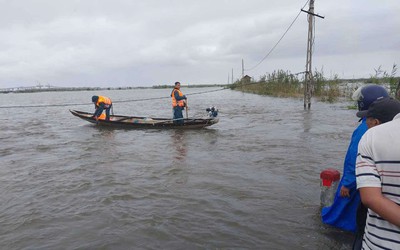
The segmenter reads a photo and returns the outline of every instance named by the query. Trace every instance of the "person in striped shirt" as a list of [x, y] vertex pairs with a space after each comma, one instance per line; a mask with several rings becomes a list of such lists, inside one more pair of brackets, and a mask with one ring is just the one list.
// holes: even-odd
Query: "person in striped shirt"
[[[355, 169], [358, 144], [362, 136], [367, 130], [366, 117], [359, 120], [357, 128], [353, 131], [349, 145], [344, 159], [342, 176], [335, 194], [334, 200], [331, 206], [323, 207], [321, 211], [321, 218], [323, 223], [348, 231], [355, 232], [357, 237], [362, 239], [364, 225], [358, 226], [358, 219], [357, 210], [360, 205], [360, 195], [356, 187], [356, 182]], [[389, 97], [389, 94], [383, 86], [373, 84], [362, 86], [353, 93], [353, 99], [357, 101], [358, 110], [360, 111], [367, 110], [371, 104], [379, 98]]]
[[356, 165], [356, 175], [357, 187], [360, 192], [362, 202], [368, 209], [365, 230], [362, 245], [362, 249], [400, 249], [400, 144], [400, 102], [390, 98], [382, 98], [372, 103], [368, 110], [358, 112], [358, 116], [367, 118], [367, 124], [370, 129], [364, 134], [359, 143]]

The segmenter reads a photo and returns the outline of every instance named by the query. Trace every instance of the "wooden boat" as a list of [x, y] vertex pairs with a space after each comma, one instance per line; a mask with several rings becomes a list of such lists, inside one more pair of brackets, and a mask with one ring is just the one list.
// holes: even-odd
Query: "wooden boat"
[[197, 129], [207, 127], [212, 125], [218, 123], [219, 119], [214, 116], [210, 115], [210, 117], [206, 118], [192, 118], [184, 119], [184, 124], [175, 124], [173, 119], [163, 118], [135, 117], [137, 116], [110, 115], [110, 120], [108, 121], [104, 119], [106, 117], [101, 117], [97, 121], [93, 117], [93, 113], [86, 112], [74, 110], [69, 110], [73, 115], [78, 117], [91, 123], [93, 123], [99, 126], [105, 126], [119, 128], [135, 129], [144, 128], [162, 128], [160, 129], [168, 128], [191, 129]]

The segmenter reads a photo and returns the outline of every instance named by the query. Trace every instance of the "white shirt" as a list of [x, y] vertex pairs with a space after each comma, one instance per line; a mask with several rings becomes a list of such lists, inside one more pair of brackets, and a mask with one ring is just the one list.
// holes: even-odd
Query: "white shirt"
[[[359, 143], [356, 170], [356, 174], [357, 188], [370, 187], [375, 187], [382, 188], [382, 195], [400, 205], [400, 113], [391, 121], [369, 129], [363, 136]], [[384, 248], [395, 249], [400, 249], [400, 228], [388, 222], [369, 208], [368, 213], [363, 244], [364, 249], [380, 249]]]

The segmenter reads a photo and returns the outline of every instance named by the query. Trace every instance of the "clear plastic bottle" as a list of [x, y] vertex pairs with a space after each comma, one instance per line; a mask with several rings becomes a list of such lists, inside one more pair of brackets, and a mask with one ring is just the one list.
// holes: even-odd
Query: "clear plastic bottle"
[[329, 168], [321, 172], [320, 177], [321, 178], [320, 185], [321, 190], [320, 197], [320, 203], [322, 207], [324, 207], [331, 206], [334, 200], [335, 194], [338, 187], [339, 182], [340, 178], [340, 173], [338, 170]]

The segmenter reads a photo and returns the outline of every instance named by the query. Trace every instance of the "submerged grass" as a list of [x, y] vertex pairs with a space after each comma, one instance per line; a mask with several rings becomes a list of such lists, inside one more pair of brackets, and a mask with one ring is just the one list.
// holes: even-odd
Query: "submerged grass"
[[262, 76], [259, 82], [253, 82], [244, 80], [235, 82], [230, 88], [238, 90], [245, 92], [253, 93], [263, 95], [268, 95], [280, 97], [292, 97], [301, 96], [301, 90], [302, 86], [298, 78], [288, 72], [281, 70], [277, 70], [270, 74]]
[[[346, 79], [339, 79], [338, 75], [334, 75], [331, 79], [327, 79], [324, 75], [323, 69], [314, 71], [313, 76], [313, 88], [312, 95], [322, 101], [329, 102], [336, 102], [341, 98], [351, 99], [351, 96], [357, 86], [350, 84], [355, 82], [363, 84], [374, 83], [374, 84], [387, 85], [391, 95], [397, 98], [400, 98], [400, 78], [395, 76], [397, 71], [397, 65], [394, 64], [390, 74], [382, 70], [381, 67], [375, 70], [375, 74], [368, 79], [354, 79], [350, 80]], [[245, 77], [241, 80], [238, 80], [230, 86], [231, 89], [250, 93], [280, 97], [288, 97], [303, 98], [304, 94], [304, 74], [293, 74], [289, 71], [281, 70], [276, 70], [271, 73], [266, 74], [260, 77], [260, 80], [256, 81], [252, 81], [249, 77]]]

